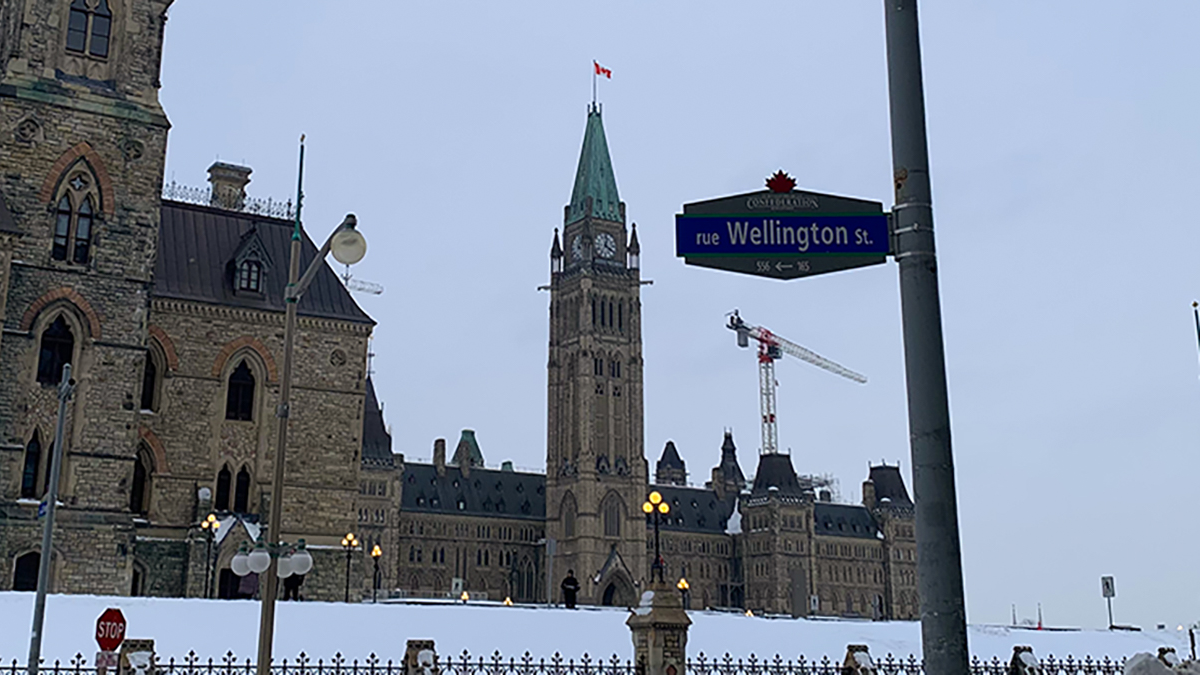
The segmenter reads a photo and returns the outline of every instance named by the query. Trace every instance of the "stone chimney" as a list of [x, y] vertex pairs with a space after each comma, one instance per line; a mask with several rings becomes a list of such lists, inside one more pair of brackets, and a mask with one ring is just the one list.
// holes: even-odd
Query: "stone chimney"
[[433, 460], [438, 477], [444, 477], [446, 469], [446, 442], [444, 438], [435, 439]]
[[874, 510], [876, 506], [876, 499], [875, 486], [873, 481], [867, 478], [862, 485], [862, 504], [869, 510]]
[[230, 210], [242, 210], [246, 197], [246, 186], [250, 181], [251, 168], [217, 161], [208, 168], [209, 180], [211, 188], [210, 205]]

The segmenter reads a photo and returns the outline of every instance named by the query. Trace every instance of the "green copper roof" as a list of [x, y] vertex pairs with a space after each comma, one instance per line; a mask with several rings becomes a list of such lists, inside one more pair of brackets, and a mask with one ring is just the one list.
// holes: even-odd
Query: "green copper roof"
[[569, 224], [587, 216], [586, 204], [588, 196], [592, 198], [592, 216], [610, 221], [621, 222], [619, 197], [610, 158], [599, 106], [594, 104], [589, 107], [586, 129], [573, 190], [565, 223]]

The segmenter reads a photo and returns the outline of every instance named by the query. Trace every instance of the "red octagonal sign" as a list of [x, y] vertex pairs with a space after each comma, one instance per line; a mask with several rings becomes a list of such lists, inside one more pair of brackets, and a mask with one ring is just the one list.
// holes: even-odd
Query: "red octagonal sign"
[[108, 608], [98, 618], [96, 626], [96, 640], [101, 650], [110, 652], [116, 650], [125, 638], [126, 624], [125, 618], [120, 610], [116, 608]]

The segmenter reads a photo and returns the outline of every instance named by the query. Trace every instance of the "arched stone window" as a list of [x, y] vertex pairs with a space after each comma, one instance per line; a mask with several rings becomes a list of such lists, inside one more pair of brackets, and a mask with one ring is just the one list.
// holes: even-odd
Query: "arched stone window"
[[251, 476], [247, 469], [243, 466], [237, 474], [234, 495], [233, 511], [237, 513], [248, 513], [249, 497], [251, 482]]
[[225, 464], [218, 473], [216, 484], [216, 491], [214, 503], [214, 508], [219, 511], [228, 511], [230, 506], [230, 491], [232, 479], [232, 475], [229, 467]]
[[103, 59], [108, 57], [111, 37], [112, 13], [106, 0], [72, 0], [69, 11], [66, 44], [66, 49], [71, 52], [79, 53]]
[[41, 337], [37, 375], [37, 382], [49, 384], [58, 384], [61, 379], [62, 369], [64, 365], [72, 362], [74, 351], [74, 337], [64, 317], [60, 315], [44, 330]]
[[242, 360], [229, 376], [227, 395], [226, 420], [253, 420], [253, 413], [255, 389], [255, 378], [246, 361]]
[[145, 515], [149, 512], [150, 500], [150, 478], [153, 472], [153, 462], [151, 454], [144, 444], [140, 444], [138, 450], [137, 456], [134, 466], [134, 470], [130, 496], [130, 511], [135, 514]]
[[68, 169], [57, 193], [55, 226], [52, 244], [52, 258], [83, 265], [89, 262], [95, 217], [99, 210], [99, 192], [96, 179], [86, 161], [79, 159]]
[[140, 405], [141, 411], [157, 412], [161, 405], [162, 380], [168, 369], [165, 356], [156, 340], [151, 339], [145, 359]]
[[21, 487], [20, 498], [35, 499], [40, 497], [48, 479], [39, 480], [43, 471], [43, 455], [39, 432], [35, 430], [26, 448], [24, 456]]
[[40, 554], [34, 550], [17, 558], [15, 563], [12, 589], [16, 591], [36, 591], [37, 587], [40, 563]]
[[561, 514], [562, 512], [563, 534], [564, 538], [571, 538], [576, 536], [576, 526], [577, 508], [575, 499], [569, 492], [563, 499]]
[[619, 498], [615, 495], [610, 494], [606, 499], [602, 508], [603, 520], [604, 536], [609, 537], [619, 537], [621, 534], [621, 504]]

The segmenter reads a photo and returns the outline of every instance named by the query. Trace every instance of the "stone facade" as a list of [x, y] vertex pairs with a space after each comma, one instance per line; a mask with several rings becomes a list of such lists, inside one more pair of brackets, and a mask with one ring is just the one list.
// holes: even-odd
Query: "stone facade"
[[[88, 1], [85, 10], [62, 0], [3, 2], [0, 16], [0, 268], [0, 576], [4, 588], [27, 588], [41, 548], [36, 506], [45, 493], [57, 413], [56, 383], [62, 363], [69, 362], [78, 387], [67, 409], [52, 591], [113, 594], [200, 595], [204, 590], [207, 544], [196, 523], [212, 509], [252, 522], [269, 507], [283, 332], [282, 292], [291, 222], [242, 213], [241, 204], [187, 205], [161, 199], [168, 121], [158, 101], [159, 65], [168, 0]], [[328, 566], [342, 535], [354, 529], [360, 472], [367, 342], [373, 326], [326, 267], [318, 277], [323, 305], [303, 301], [296, 345], [291, 446], [282, 538], [307, 538], [318, 564], [304, 586], [309, 597], [341, 597], [344, 583]], [[253, 381], [238, 385], [248, 412], [231, 416], [231, 374], [244, 363]], [[201, 229], [208, 248], [193, 251], [180, 244]], [[256, 266], [252, 285], [237, 279], [243, 259]], [[227, 568], [234, 545], [213, 554]], [[217, 180], [240, 168], [219, 165]], [[188, 287], [187, 275], [212, 283]]]

